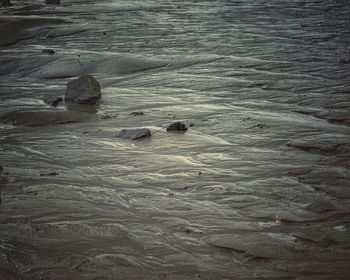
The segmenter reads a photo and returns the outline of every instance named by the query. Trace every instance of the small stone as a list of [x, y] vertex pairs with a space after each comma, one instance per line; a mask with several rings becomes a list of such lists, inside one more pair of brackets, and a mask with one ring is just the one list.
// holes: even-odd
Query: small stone
[[86, 104], [95, 105], [101, 97], [101, 92], [100, 85], [94, 77], [90, 75], [84, 75], [77, 79], [68, 82], [66, 91], [65, 96], [65, 102], [76, 104]]
[[183, 131], [181, 132], [187, 131], [187, 127], [181, 122], [176, 122], [172, 124], [167, 127], [167, 131], [169, 132], [170, 131]]
[[46, 54], [48, 54], [52, 55], [56, 52], [52, 49], [44, 49], [42, 52]]
[[202, 172], [198, 172], [198, 175], [202, 175]]
[[151, 132], [149, 129], [145, 128], [139, 128], [135, 129], [124, 129], [117, 134], [116, 137], [119, 138], [131, 140], [136, 140], [145, 138], [151, 136]]
[[46, 4], [53, 4], [57, 5], [60, 4], [60, 0], [46, 0]]
[[2, 168], [4, 167], [0, 165], [0, 173], [1, 175], [4, 169]]

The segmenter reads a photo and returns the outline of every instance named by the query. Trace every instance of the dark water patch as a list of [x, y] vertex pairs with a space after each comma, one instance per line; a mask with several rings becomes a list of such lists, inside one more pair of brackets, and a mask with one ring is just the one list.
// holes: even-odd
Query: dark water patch
[[0, 17], [0, 32], [2, 35], [0, 41], [0, 46], [4, 46], [14, 44], [20, 40], [34, 38], [39, 33], [34, 29], [40, 30], [40, 27], [44, 29], [49, 25], [53, 25], [62, 24], [66, 22], [65, 20], [57, 18], [47, 18], [41, 17], [43, 18], [10, 17]]
[[315, 153], [323, 155], [337, 155], [350, 154], [350, 144], [348, 143], [331, 143], [336, 141], [329, 140], [327, 141], [324, 140], [320, 141], [312, 141], [310, 140], [309, 142], [305, 141], [296, 141], [290, 142], [286, 145], [288, 146], [312, 153]]
[[31, 112], [11, 112], [0, 115], [0, 122], [7, 124], [10, 124], [18, 126], [37, 126], [57, 124], [62, 124], [76, 122], [82, 122], [90, 120], [96, 117], [92, 114], [82, 112], [74, 111], [40, 111], [34, 112], [36, 111]]
[[300, 244], [295, 243], [290, 237], [276, 234], [268, 233], [247, 233], [242, 235], [238, 234], [226, 234], [210, 236], [204, 239], [208, 243], [212, 245], [217, 247], [231, 249], [240, 252], [245, 253], [251, 256], [258, 258], [269, 259], [282, 258], [297, 258], [305, 254], [306, 248]]
[[332, 110], [331, 109], [327, 110], [317, 111], [299, 111], [299, 113], [303, 113], [302, 114], [314, 116], [314, 117], [327, 120], [330, 123], [339, 125], [350, 126], [350, 120], [348, 108], [348, 101], [345, 101], [345, 103], [341, 101], [335, 105], [336, 106], [340, 106], [344, 108]]

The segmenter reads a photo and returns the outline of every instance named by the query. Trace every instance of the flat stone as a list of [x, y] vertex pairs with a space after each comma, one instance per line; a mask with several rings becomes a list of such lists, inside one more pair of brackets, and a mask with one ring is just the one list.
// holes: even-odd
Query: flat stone
[[167, 130], [168, 132], [173, 131], [183, 131], [181, 132], [187, 131], [187, 128], [184, 123], [180, 122], [176, 122], [172, 124], [167, 127]]
[[79, 78], [68, 82], [66, 91], [65, 96], [65, 102], [76, 104], [88, 104], [95, 105], [101, 97], [101, 92], [100, 85], [94, 77], [90, 75], [84, 75]]
[[145, 128], [138, 128], [136, 129], [124, 129], [117, 134], [116, 137], [119, 138], [131, 140], [135, 140], [143, 138], [150, 137], [151, 136], [151, 132], [149, 129]]

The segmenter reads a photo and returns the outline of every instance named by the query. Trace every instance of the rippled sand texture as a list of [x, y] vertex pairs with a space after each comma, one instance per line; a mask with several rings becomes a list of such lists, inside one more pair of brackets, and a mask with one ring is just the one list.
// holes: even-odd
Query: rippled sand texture
[[[350, 105], [350, 2], [343, 0], [294, 1], [286, 0], [175, 1], [165, 0], [139, 1], [62, 1], [61, 6], [44, 6], [41, 1], [12, 1], [15, 6], [0, 10], [0, 109], [2, 114], [0, 128], [0, 190], [2, 194], [0, 209], [0, 279], [350, 279], [350, 245]], [[42, 100], [64, 95], [66, 83], [71, 79], [87, 73], [94, 75], [101, 83], [103, 97], [95, 118], [65, 112], [64, 104], [52, 109]], [[114, 138], [123, 128], [147, 127], [155, 133], [151, 137], [137, 142]], [[161, 129], [175, 121], [182, 121], [190, 128], [185, 134], [168, 133]], [[55, 54], [42, 53], [43, 49], [53, 49]]]

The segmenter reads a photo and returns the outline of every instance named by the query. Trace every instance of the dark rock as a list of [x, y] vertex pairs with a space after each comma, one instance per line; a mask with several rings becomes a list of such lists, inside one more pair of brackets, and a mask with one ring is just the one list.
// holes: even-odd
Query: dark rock
[[46, 0], [46, 4], [56, 4], [56, 5], [60, 4], [60, 0]]
[[94, 77], [90, 75], [84, 75], [77, 79], [68, 82], [66, 91], [65, 96], [65, 102], [76, 104], [89, 104], [94, 105], [100, 100], [101, 96], [101, 92], [100, 85]]
[[44, 49], [42, 52], [46, 54], [48, 54], [52, 55], [56, 52], [52, 49]]
[[167, 131], [169, 132], [170, 131], [187, 131], [187, 127], [181, 122], [176, 122], [172, 124], [167, 127]]
[[2, 174], [3, 170], [3, 166], [0, 165], [0, 174]]
[[136, 112], [131, 112], [130, 115], [135, 116], [143, 116], [144, 114], [144, 112], [140, 111], [134, 111]]
[[0, 0], [0, 7], [8, 7], [12, 6], [11, 2], [9, 1], [11, 0]]
[[46, 95], [45, 97], [44, 95], [43, 101], [47, 104], [53, 107], [57, 107], [59, 103], [63, 102], [63, 98], [61, 97], [54, 96], [50, 95]]
[[135, 129], [124, 129], [115, 137], [119, 138], [133, 140], [149, 137], [151, 136], [151, 132], [149, 129], [145, 128], [139, 128]]

